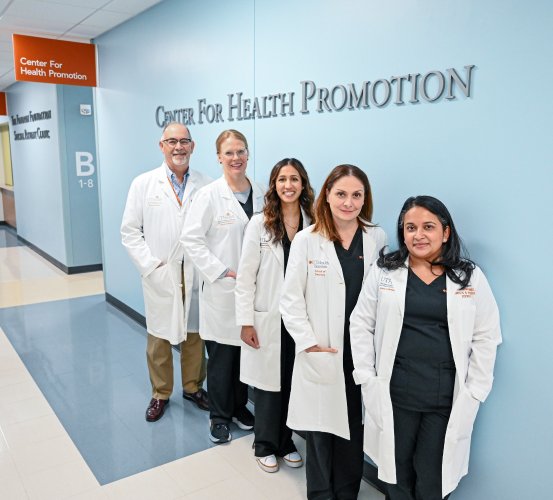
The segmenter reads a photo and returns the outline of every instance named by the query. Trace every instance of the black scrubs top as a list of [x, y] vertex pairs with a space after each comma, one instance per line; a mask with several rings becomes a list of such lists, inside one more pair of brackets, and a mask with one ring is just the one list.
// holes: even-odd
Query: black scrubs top
[[349, 328], [350, 316], [356, 305], [362, 286], [364, 270], [362, 228], [360, 226], [356, 232], [348, 250], [344, 249], [340, 242], [334, 242], [335, 249], [342, 269], [346, 288], [344, 335], [344, 350], [343, 352], [344, 360], [352, 360], [350, 337]]
[[249, 195], [245, 203], [243, 203], [238, 200], [242, 208], [250, 220], [253, 214], [253, 187], [250, 187], [250, 190]]
[[409, 268], [406, 292], [404, 320], [390, 384], [390, 393], [393, 404], [402, 408], [415, 411], [442, 411], [451, 409], [455, 375], [455, 368], [449, 335], [447, 316], [446, 277], [445, 273], [427, 285]]
[[[282, 242], [283, 249], [284, 253], [284, 274], [286, 271], [287, 265], [290, 251], [291, 243], [291, 242], [287, 234], [286, 229], [284, 232], [284, 236]], [[303, 228], [303, 218], [301, 213], [300, 211], [300, 215], [298, 227], [298, 231], [302, 229], [299, 228]]]

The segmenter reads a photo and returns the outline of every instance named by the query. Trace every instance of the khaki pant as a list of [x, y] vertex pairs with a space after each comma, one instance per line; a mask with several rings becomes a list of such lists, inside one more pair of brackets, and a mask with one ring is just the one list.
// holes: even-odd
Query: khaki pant
[[[152, 397], [158, 399], [168, 399], [172, 393], [174, 384], [172, 347], [169, 341], [148, 334], [147, 347], [147, 361], [152, 389]], [[204, 342], [197, 333], [188, 333], [187, 340], [180, 344], [180, 353], [182, 386], [185, 392], [193, 393], [202, 388], [206, 375], [206, 368]]]

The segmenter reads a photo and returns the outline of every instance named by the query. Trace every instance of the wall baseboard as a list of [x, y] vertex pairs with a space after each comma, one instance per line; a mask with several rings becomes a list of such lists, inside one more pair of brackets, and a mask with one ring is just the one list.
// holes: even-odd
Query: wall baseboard
[[72, 266], [70, 267], [63, 264], [53, 257], [48, 254], [38, 247], [19, 235], [17, 235], [18, 240], [19, 240], [38, 254], [55, 266], [64, 272], [69, 275], [76, 274], [98, 271], [101, 271], [103, 268], [102, 264], [98, 264], [79, 266]]
[[105, 295], [106, 301], [145, 328], [146, 328], [146, 322], [145, 317], [123, 302], [116, 298], [112, 295], [106, 292]]

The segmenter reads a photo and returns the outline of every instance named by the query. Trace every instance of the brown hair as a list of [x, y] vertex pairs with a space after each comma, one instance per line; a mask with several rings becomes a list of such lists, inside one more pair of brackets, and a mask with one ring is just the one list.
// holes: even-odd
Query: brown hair
[[273, 242], [278, 243], [282, 242], [285, 234], [285, 229], [282, 218], [281, 201], [276, 190], [276, 181], [282, 168], [289, 165], [296, 169], [302, 181], [302, 191], [299, 198], [300, 206], [312, 222], [314, 218], [313, 208], [314, 200], [314, 192], [311, 186], [307, 172], [301, 162], [294, 158], [284, 158], [275, 165], [270, 173], [269, 186], [265, 196], [265, 205], [263, 210], [264, 216], [264, 226], [270, 235]]
[[229, 137], [233, 137], [243, 142], [245, 145], [246, 150], [249, 150], [248, 145], [246, 137], [240, 132], [231, 128], [220, 133], [216, 140], [216, 152], [220, 154], [220, 149], [223, 142]]
[[358, 223], [363, 228], [369, 226], [372, 219], [373, 205], [371, 190], [369, 181], [367, 175], [359, 167], [348, 164], [344, 164], [335, 167], [330, 173], [326, 179], [317, 198], [315, 210], [316, 222], [312, 232], [318, 232], [330, 240], [340, 242], [341, 240], [334, 223], [331, 211], [328, 203], [326, 199], [328, 193], [336, 182], [343, 177], [348, 176], [354, 176], [363, 184], [364, 190], [364, 202], [358, 217]]

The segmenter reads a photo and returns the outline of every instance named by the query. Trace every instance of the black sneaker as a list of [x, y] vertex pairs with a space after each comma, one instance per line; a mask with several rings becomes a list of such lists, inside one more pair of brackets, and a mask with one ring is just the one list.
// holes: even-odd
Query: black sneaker
[[232, 437], [229, 428], [228, 424], [224, 423], [210, 423], [210, 440], [215, 443], [226, 443], [231, 441]]
[[254, 425], [254, 417], [250, 411], [245, 407], [244, 407], [239, 410], [235, 416], [233, 416], [232, 420], [240, 429], [245, 430], [249, 430], [253, 429]]

